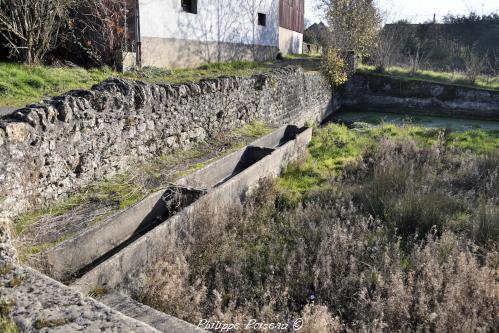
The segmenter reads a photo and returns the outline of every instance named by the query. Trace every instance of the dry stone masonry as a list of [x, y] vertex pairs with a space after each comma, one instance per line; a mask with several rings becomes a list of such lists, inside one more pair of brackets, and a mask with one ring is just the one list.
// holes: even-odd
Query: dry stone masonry
[[389, 77], [370, 74], [356, 74], [345, 86], [342, 92], [341, 103], [343, 108], [347, 110], [364, 111], [375, 111], [429, 115], [439, 115], [489, 120], [499, 120], [499, 91], [481, 89], [456, 85], [410, 79]]
[[110, 79], [86, 91], [75, 91], [17, 111], [0, 119], [0, 216], [13, 216], [26, 210], [43, 206], [83, 187], [94, 181], [125, 170], [138, 163], [146, 161], [176, 149], [188, 146], [224, 131], [230, 130], [257, 119], [276, 125], [323, 118], [336, 104], [331, 98], [331, 92], [319, 73], [305, 73], [302, 68], [288, 67], [247, 78], [232, 77], [204, 80], [198, 83], [173, 85], [125, 81], [120, 79]]

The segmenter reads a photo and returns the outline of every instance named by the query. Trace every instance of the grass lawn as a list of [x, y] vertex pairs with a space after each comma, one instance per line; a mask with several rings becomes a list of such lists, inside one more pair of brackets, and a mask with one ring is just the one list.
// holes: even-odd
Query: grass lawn
[[240, 76], [245, 77], [269, 71], [274, 68], [289, 65], [301, 66], [306, 71], [318, 71], [320, 56], [316, 55], [286, 55], [282, 61], [254, 62], [238, 61], [223, 63], [214, 63], [202, 65], [197, 68], [189, 69], [171, 69], [147, 67], [140, 70], [126, 73], [115, 72], [108, 68], [95, 69], [73, 68], [59, 68], [43, 66], [32, 67], [15, 63], [0, 63], [0, 107], [21, 107], [28, 104], [40, 102], [42, 99], [59, 95], [71, 90], [80, 89], [88, 89], [92, 86], [110, 77], [115, 77], [134, 80], [139, 80], [151, 83], [179, 83], [196, 82], [202, 79], [213, 78], [224, 76]]
[[156, 83], [162, 82], [173, 83], [194, 82], [204, 78], [212, 78], [225, 75], [232, 76], [248, 76], [271, 69], [271, 63], [245, 62], [232, 62], [228, 63], [215, 63], [201, 66], [195, 69], [177, 69], [171, 70], [155, 68], [145, 68], [139, 71], [124, 73], [114, 72], [108, 68], [96, 69], [72, 68], [58, 68], [42, 66], [32, 67], [14, 63], [0, 63], [0, 107], [21, 107], [27, 104], [39, 102], [44, 98], [58, 95], [74, 89], [88, 89], [92, 86], [110, 77], [116, 77]]
[[109, 69], [94, 69], [88, 70], [80, 68], [69, 68], [33, 67], [12, 63], [0, 63], [0, 107], [20, 107], [27, 104], [38, 102], [46, 96], [54, 96], [75, 89], [86, 89], [114, 74]]
[[386, 75], [394, 77], [409, 79], [447, 83], [495, 90], [499, 90], [499, 76], [494, 77], [480, 76], [475, 84], [470, 84], [467, 80], [466, 76], [462, 73], [452, 72], [443, 72], [427, 70], [420, 70], [413, 76], [411, 76], [409, 68], [400, 67], [396, 66], [390, 67], [383, 74], [376, 72], [375, 66], [360, 64], [358, 68], [358, 72], [382, 75]]

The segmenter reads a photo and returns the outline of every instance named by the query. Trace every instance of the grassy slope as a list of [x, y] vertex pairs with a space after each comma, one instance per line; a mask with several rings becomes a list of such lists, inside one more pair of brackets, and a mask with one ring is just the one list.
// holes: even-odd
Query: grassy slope
[[499, 77], [488, 77], [480, 76], [475, 84], [469, 84], [464, 74], [460, 73], [444, 72], [440, 72], [428, 70], [420, 70], [413, 76], [410, 75], [410, 69], [396, 66], [388, 68], [384, 74], [377, 73], [374, 66], [372, 66], [361, 64], [358, 69], [359, 72], [364, 73], [368, 73], [380, 75], [387, 75], [395, 77], [417, 80], [440, 82], [487, 89], [499, 90]]
[[112, 75], [110, 70], [102, 70], [96, 69], [88, 70], [82, 69], [34, 67], [10, 63], [0, 63], [0, 107], [16, 107], [31, 103], [37, 102], [46, 96], [52, 96], [60, 94], [73, 89], [86, 89]]
[[110, 77], [117, 77], [140, 80], [153, 83], [163, 82], [174, 83], [194, 82], [204, 78], [211, 78], [224, 75], [231, 76], [248, 76], [271, 69], [270, 63], [246, 62], [239, 61], [227, 63], [215, 63], [202, 66], [196, 69], [179, 69], [171, 70], [151, 68], [146, 68], [140, 71], [122, 74], [107, 69], [57, 68], [40, 66], [34, 67], [12, 63], [0, 63], [0, 107], [20, 107], [27, 104], [38, 102], [44, 98], [61, 94], [70, 90], [79, 89], [86, 89]]

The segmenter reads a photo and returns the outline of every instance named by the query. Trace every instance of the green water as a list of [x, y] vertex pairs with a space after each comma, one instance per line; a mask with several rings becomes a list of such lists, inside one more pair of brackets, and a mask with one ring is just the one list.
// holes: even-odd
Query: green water
[[373, 125], [378, 125], [384, 123], [391, 123], [399, 125], [410, 124], [417, 126], [433, 128], [448, 128], [454, 131], [464, 131], [478, 129], [489, 131], [499, 131], [499, 121], [491, 121], [455, 118], [436, 116], [404, 115], [400, 114], [377, 112], [343, 112], [337, 114], [333, 117], [334, 119], [348, 122], [358, 122], [367, 123]]

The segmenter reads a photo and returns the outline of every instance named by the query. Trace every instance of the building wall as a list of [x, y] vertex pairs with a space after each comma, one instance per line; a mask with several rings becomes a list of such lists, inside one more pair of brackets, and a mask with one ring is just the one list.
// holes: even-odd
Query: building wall
[[279, 0], [279, 49], [284, 54], [302, 54], [303, 47], [302, 49], [304, 26], [304, 0]]
[[279, 27], [279, 48], [281, 53], [286, 54], [302, 54], [303, 48], [303, 34], [285, 28]]
[[304, 0], [279, 0], [279, 26], [285, 28], [289, 30], [295, 31], [303, 34], [304, 30]]
[[214, 62], [221, 62], [241, 60], [252, 61], [263, 61], [273, 59], [277, 56], [278, 50], [276, 46], [253, 45], [230, 43], [211, 42], [171, 38], [143, 37], [142, 42], [142, 65], [171, 68], [184, 68], [195, 67], [205, 63]]
[[[259, 60], [272, 58], [277, 54], [278, 44], [278, 0], [197, 0], [198, 6], [197, 14], [193, 14], [183, 11], [180, 0], [139, 0], [141, 40], [142, 46], [142, 65], [147, 66], [181, 67], [188, 66], [194, 66], [208, 62], [235, 60]], [[258, 26], [257, 17], [258, 13], [266, 14], [266, 26]]]

